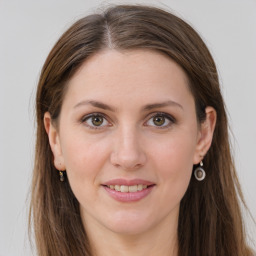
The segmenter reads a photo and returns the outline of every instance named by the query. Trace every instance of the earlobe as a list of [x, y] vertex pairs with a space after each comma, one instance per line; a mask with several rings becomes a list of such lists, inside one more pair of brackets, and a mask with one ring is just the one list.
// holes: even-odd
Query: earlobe
[[64, 161], [62, 153], [60, 141], [59, 134], [55, 125], [53, 124], [50, 113], [48, 112], [47, 111], [44, 115], [44, 126], [46, 131], [48, 135], [49, 142], [54, 158], [54, 164], [56, 169], [61, 170], [65, 170]]
[[206, 115], [206, 119], [205, 120], [201, 125], [199, 133], [200, 136], [198, 138], [195, 155], [194, 158], [194, 164], [198, 164], [204, 157], [209, 149], [211, 145], [213, 137], [215, 127], [217, 118], [217, 114], [215, 109], [212, 107], [206, 107], [205, 111]]

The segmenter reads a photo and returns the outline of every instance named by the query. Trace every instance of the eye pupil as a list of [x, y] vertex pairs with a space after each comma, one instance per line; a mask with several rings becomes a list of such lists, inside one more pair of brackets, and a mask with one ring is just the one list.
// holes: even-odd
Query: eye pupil
[[102, 125], [103, 121], [103, 117], [98, 116], [94, 116], [93, 118], [92, 116], [92, 121], [93, 125], [98, 126]]
[[157, 126], [162, 126], [165, 122], [165, 117], [161, 116], [155, 116], [153, 119], [154, 124]]

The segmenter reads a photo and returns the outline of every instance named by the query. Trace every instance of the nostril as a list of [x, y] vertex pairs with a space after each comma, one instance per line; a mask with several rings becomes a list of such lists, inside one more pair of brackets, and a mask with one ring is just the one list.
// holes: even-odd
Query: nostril
[[144, 165], [146, 161], [146, 157], [143, 152], [130, 152], [120, 151], [118, 152], [114, 152], [111, 154], [111, 158], [110, 160], [113, 166], [114, 165], [115, 167], [119, 167], [125, 170], [135, 170], [140, 168]]

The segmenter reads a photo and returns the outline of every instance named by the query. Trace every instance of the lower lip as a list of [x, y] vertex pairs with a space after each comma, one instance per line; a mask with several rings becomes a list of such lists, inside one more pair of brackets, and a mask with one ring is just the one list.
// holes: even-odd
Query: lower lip
[[118, 201], [123, 202], [133, 202], [138, 201], [146, 197], [152, 190], [154, 186], [151, 186], [147, 188], [140, 191], [134, 192], [121, 192], [108, 188], [110, 187], [104, 186], [103, 186], [104, 188], [111, 197]]

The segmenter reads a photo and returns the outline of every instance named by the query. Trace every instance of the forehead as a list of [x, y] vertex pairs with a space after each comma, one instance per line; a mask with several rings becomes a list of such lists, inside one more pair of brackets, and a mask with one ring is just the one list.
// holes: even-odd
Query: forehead
[[151, 101], [162, 100], [168, 100], [170, 96], [180, 100], [184, 97], [192, 96], [189, 89], [187, 76], [180, 66], [170, 58], [162, 53], [156, 51], [139, 49], [137, 50], [119, 51], [115, 50], [104, 50], [88, 58], [70, 80], [68, 84], [68, 88], [65, 101], [71, 98], [75, 101], [79, 100], [83, 97], [87, 98], [96, 97], [100, 100], [102, 99], [112, 101], [113, 98], [117, 100], [121, 98], [125, 100], [129, 99], [135, 102], [137, 98], [141, 101], [147, 100]]

